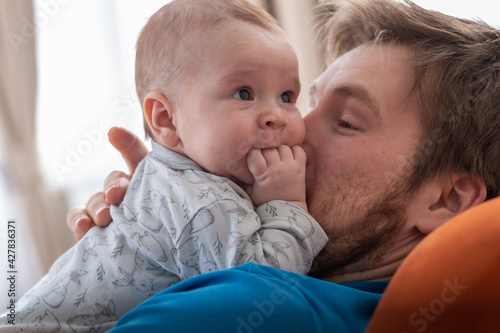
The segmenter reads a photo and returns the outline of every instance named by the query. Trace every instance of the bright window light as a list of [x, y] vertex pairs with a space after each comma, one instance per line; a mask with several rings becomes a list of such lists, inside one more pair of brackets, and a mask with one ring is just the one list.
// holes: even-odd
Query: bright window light
[[149, 17], [168, 1], [162, 0], [131, 1], [105, 0], [65, 1], [51, 0], [35, 0], [35, 14], [38, 31], [37, 37], [38, 67], [38, 145], [45, 175], [49, 184], [68, 193], [68, 206], [84, 203], [91, 194], [102, 187], [102, 182], [107, 174], [117, 168], [126, 169], [125, 165], [108, 142], [106, 132], [113, 125], [124, 126], [143, 138], [141, 107], [135, 93], [134, 76], [135, 45], [139, 33]]

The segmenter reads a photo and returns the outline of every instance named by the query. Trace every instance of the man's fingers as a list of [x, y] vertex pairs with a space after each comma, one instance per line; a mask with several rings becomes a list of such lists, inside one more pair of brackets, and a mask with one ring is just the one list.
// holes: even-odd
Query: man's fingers
[[[106, 226], [111, 222], [110, 209], [109, 205], [114, 204], [118, 205], [122, 201], [131, 177], [122, 172], [114, 172], [105, 179], [105, 192], [100, 192], [93, 195], [88, 201], [85, 207], [79, 207], [71, 209], [67, 216], [67, 223], [69, 227], [73, 232], [77, 240], [81, 239], [94, 225]], [[147, 155], [148, 150], [144, 144], [132, 133], [122, 128], [114, 127], [108, 131], [108, 138], [111, 144], [120, 152], [126, 163], [131, 174], [133, 174], [140, 161]]]
[[108, 138], [110, 143], [120, 152], [126, 163], [128, 167], [131, 175], [133, 174], [136, 168], [139, 163], [148, 153], [148, 149], [139, 138], [130, 132], [125, 129], [117, 127], [112, 127], [108, 132]]
[[109, 205], [118, 205], [122, 202], [129, 184], [130, 182], [130, 177], [124, 173], [119, 171], [115, 171], [106, 177], [104, 184], [105, 202]]
[[67, 222], [68, 226], [73, 233], [77, 241], [81, 239], [95, 224], [92, 221], [84, 207], [77, 207], [70, 210], [67, 215]]

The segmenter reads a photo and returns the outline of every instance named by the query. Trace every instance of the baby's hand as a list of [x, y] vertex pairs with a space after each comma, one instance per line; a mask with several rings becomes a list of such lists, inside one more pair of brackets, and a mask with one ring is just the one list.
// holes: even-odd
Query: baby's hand
[[299, 206], [307, 211], [307, 206], [305, 202], [305, 173], [306, 155], [303, 149], [299, 146], [290, 147], [283, 145], [276, 149], [254, 149], [249, 152], [247, 156], [247, 164], [250, 171], [254, 177], [254, 184], [247, 191], [251, 198], [255, 206], [273, 200], [283, 200], [291, 202]]

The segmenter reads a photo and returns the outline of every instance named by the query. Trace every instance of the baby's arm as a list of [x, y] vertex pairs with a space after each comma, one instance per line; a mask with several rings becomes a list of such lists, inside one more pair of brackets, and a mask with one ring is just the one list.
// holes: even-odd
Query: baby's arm
[[305, 172], [306, 156], [304, 150], [299, 146], [290, 147], [283, 145], [276, 149], [255, 149], [250, 151], [247, 158], [248, 167], [254, 178], [254, 184], [249, 188], [248, 192], [255, 206], [274, 200], [282, 200], [287, 201], [296, 205], [307, 211], [306, 197], [305, 192]]

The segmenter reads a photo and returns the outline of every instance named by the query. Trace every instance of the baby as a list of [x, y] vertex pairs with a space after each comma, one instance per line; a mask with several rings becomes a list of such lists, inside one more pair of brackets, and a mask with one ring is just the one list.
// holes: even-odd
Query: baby
[[[108, 228], [93, 228], [82, 240], [55, 262], [48, 274], [17, 303], [15, 326], [24, 331], [104, 331], [111, 328], [119, 318], [152, 295], [189, 277], [251, 262], [305, 274], [309, 271], [313, 259], [327, 242], [327, 237], [316, 221], [308, 214], [305, 199], [305, 154], [300, 145], [306, 132], [296, 102], [300, 89], [297, 59], [282, 30], [265, 11], [243, 0], [173, 0], [152, 16], [142, 31], [137, 44], [136, 67], [136, 88], [143, 107], [146, 131], [152, 139], [152, 151], [141, 163], [135, 173], [122, 205], [111, 207], [113, 221]], [[4, 315], [1, 319], [5, 329], [12, 329], [13, 318]]]

